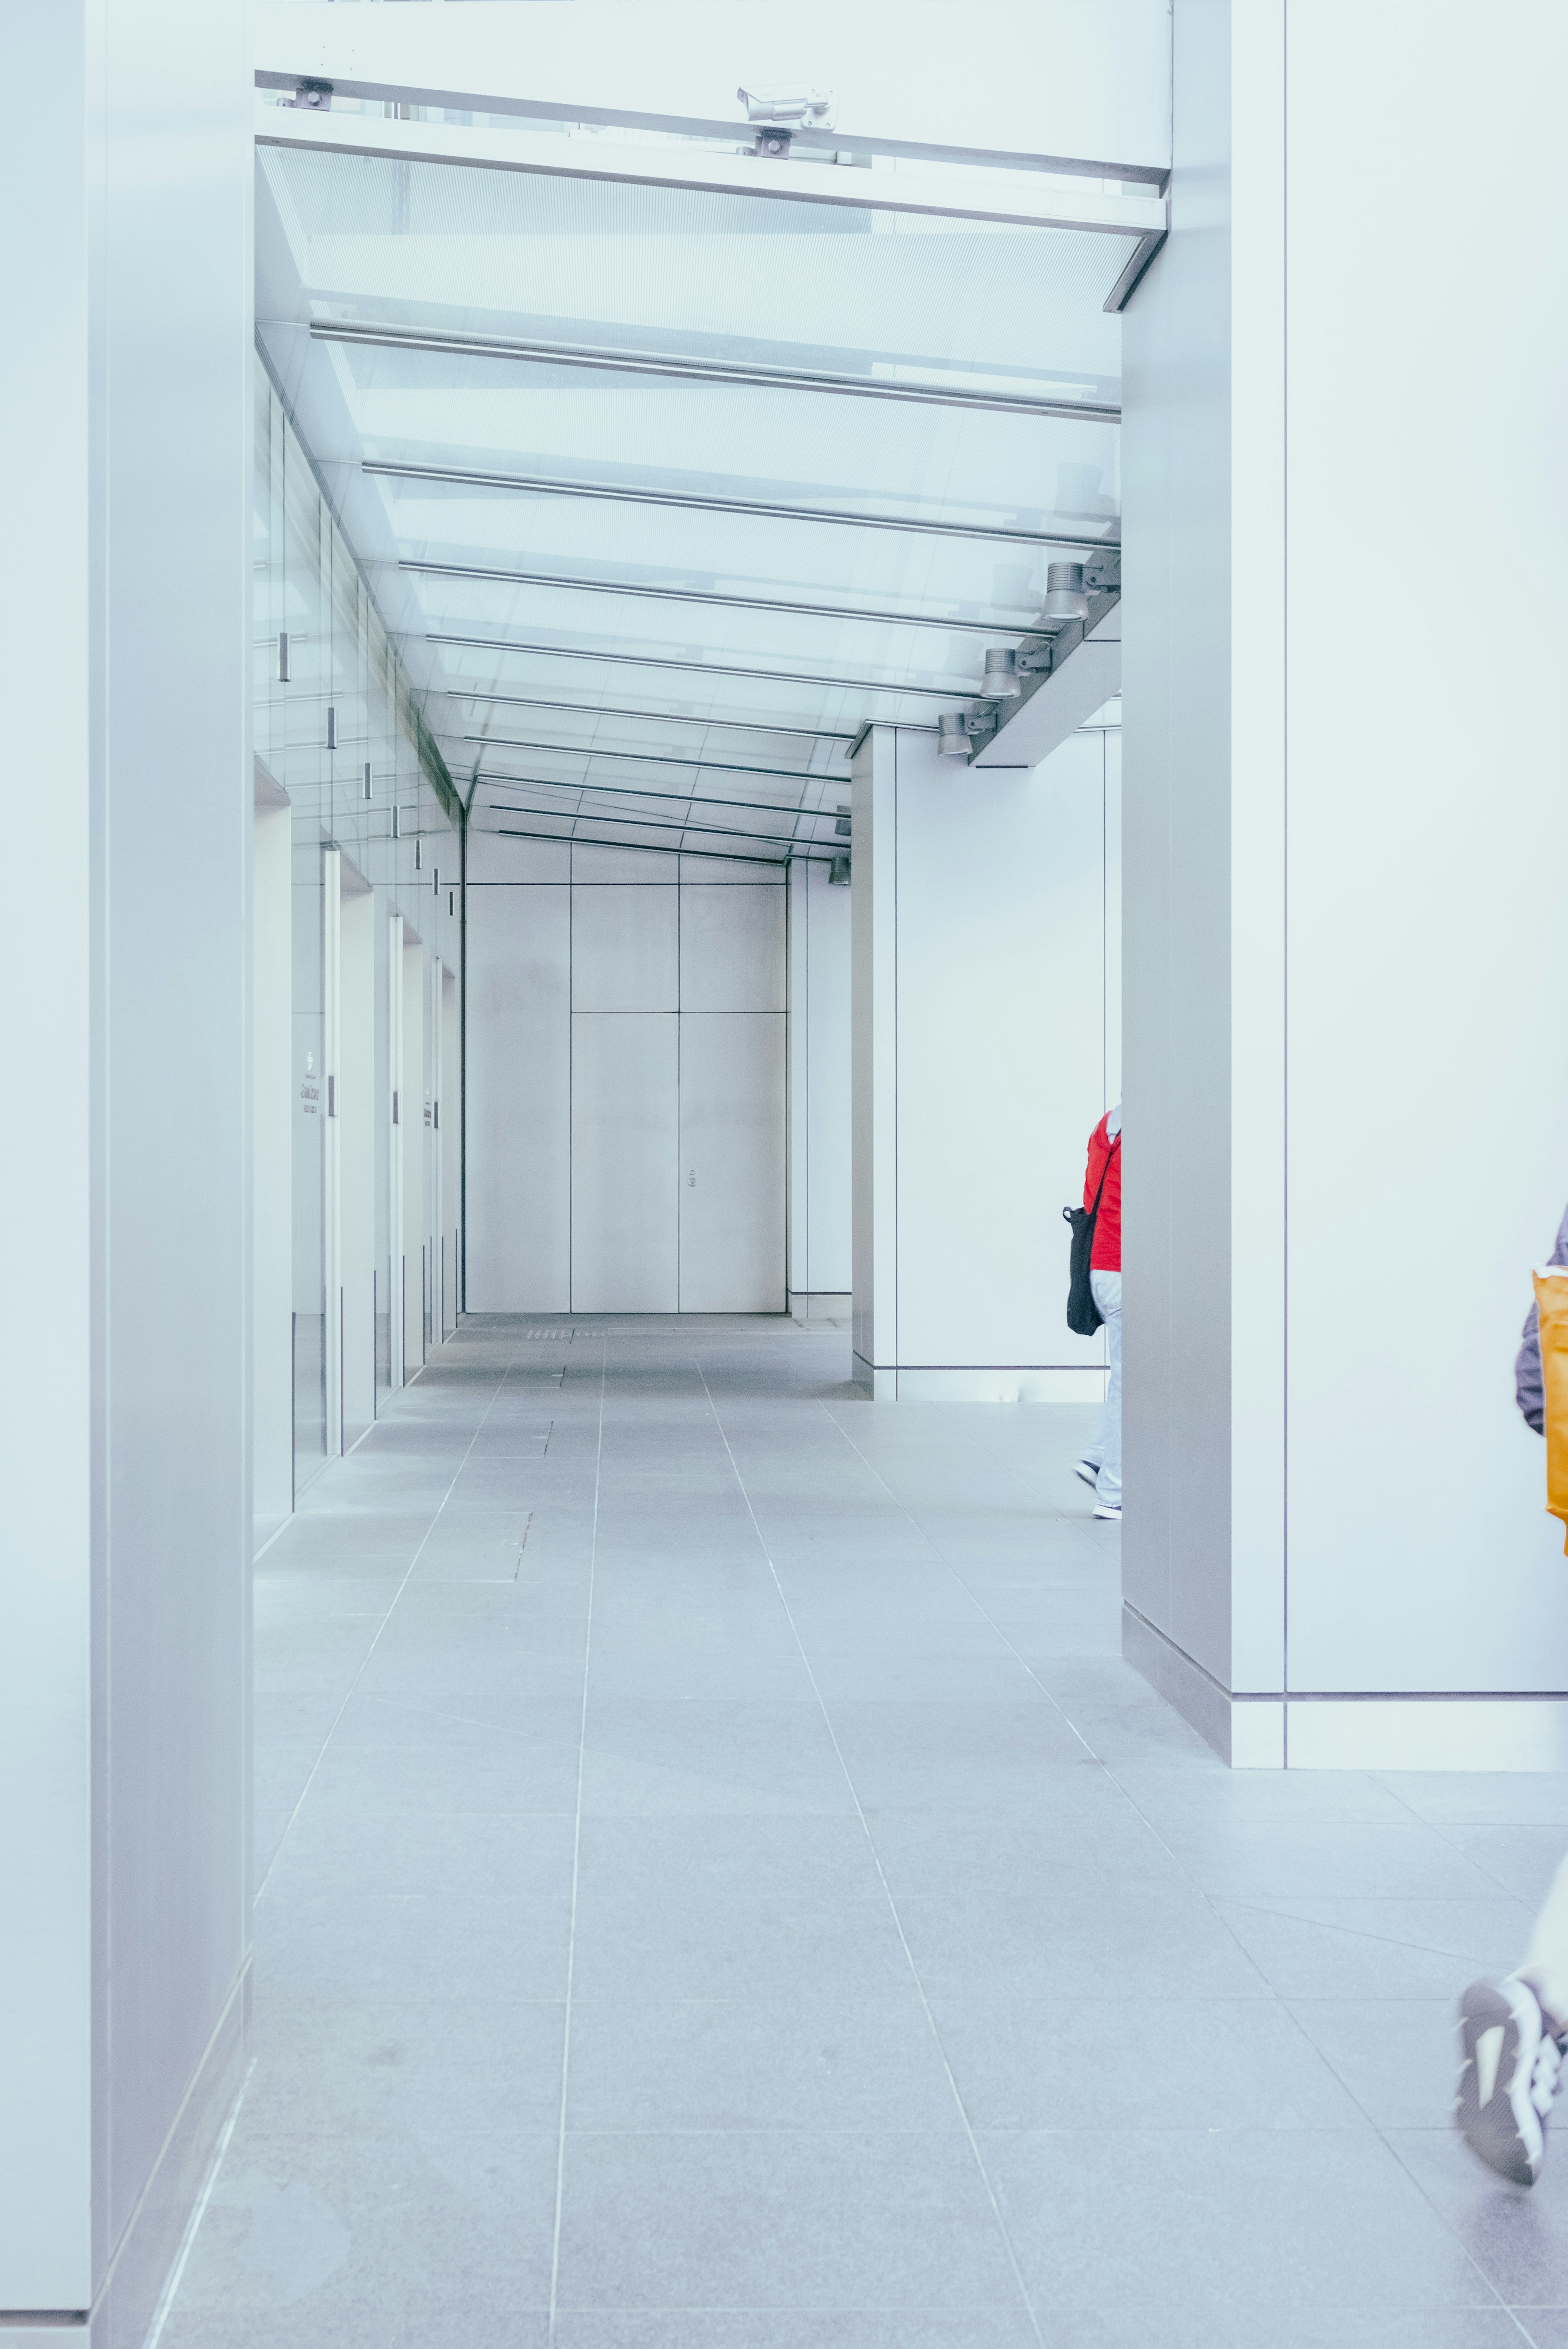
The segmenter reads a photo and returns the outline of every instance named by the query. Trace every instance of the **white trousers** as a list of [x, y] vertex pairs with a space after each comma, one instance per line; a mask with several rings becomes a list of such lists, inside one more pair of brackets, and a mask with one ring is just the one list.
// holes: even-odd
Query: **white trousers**
[[1568, 1857], [1559, 1866], [1532, 1933], [1526, 1956], [1517, 1970], [1535, 1992], [1552, 2026], [1559, 2036], [1568, 2034]]
[[1109, 1375], [1106, 1402], [1093, 1443], [1082, 1454], [1085, 1464], [1096, 1467], [1097, 1498], [1120, 1507], [1122, 1495], [1121, 1474], [1121, 1398], [1122, 1272], [1096, 1270], [1091, 1273], [1092, 1293], [1106, 1324]]

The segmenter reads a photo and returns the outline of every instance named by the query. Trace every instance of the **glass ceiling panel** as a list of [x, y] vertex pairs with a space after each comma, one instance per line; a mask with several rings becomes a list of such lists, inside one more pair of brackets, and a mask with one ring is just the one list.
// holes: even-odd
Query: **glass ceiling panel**
[[[646, 756], [668, 756], [744, 773], [811, 774], [846, 772], [846, 740], [813, 734], [711, 723], [706, 719], [659, 711], [624, 699], [618, 708], [593, 708], [583, 703], [513, 693], [471, 694], [456, 680], [447, 700], [452, 719], [447, 739], [472, 746], [485, 740], [550, 740], [565, 747], [633, 750]], [[462, 754], [462, 764], [472, 764], [472, 747]]]
[[626, 595], [611, 590], [584, 591], [425, 574], [410, 574], [431, 633], [514, 636], [534, 642], [544, 636], [570, 647], [692, 658], [867, 680], [892, 688], [916, 684], [959, 695], [978, 690], [986, 643], [1023, 626], [924, 625], [828, 616], [783, 608], [762, 610]]
[[384, 481], [390, 523], [404, 557], [417, 562], [526, 570], [551, 576], [692, 587], [702, 590], [986, 620], [1001, 631], [1023, 629], [1038, 617], [1045, 591], [1047, 565], [1063, 549], [988, 540], [948, 539], [750, 516], [555, 497], [525, 498], [438, 485]]
[[880, 684], [768, 673], [742, 675], [734, 665], [706, 666], [687, 648], [678, 657], [643, 655], [634, 645], [564, 652], [558, 632], [551, 632], [557, 648], [536, 654], [520, 647], [453, 644], [438, 634], [434, 639], [449, 680], [462, 689], [482, 680], [500, 692], [529, 692], [567, 699], [591, 678], [613, 702], [708, 719], [821, 727], [849, 740], [866, 720], [931, 725], [939, 709], [954, 706], [955, 688], [944, 685], [927, 695]]
[[1133, 235], [1044, 229], [441, 164], [271, 148], [259, 150], [313, 315], [772, 364], [1012, 388], [1054, 387], [1068, 395], [1113, 399], [1120, 365], [1118, 324], [1101, 306], [1137, 245]]
[[1100, 536], [1116, 534], [1119, 507], [1118, 431], [1114, 422], [537, 365], [460, 353], [326, 343], [364, 457], [789, 505]]
[[[670, 814], [666, 790], [752, 798], [773, 789], [745, 764], [832, 777], [846, 742], [867, 719], [923, 725], [979, 691], [986, 644], [1012, 642], [1038, 623], [1048, 562], [1119, 538], [1119, 429], [1115, 416], [986, 406], [985, 398], [1115, 407], [1119, 396], [1120, 323], [1101, 307], [1136, 240], [752, 197], [263, 147], [267, 282], [260, 331], [283, 378], [308, 388], [323, 464], [368, 467], [354, 485], [366, 558], [402, 637], [427, 640], [435, 657], [431, 712], [453, 772], [467, 781], [477, 761], [624, 798], [630, 783]], [[410, 346], [407, 336], [482, 336], [632, 358], [621, 368]], [[865, 392], [646, 371], [638, 356], [669, 366], [778, 368], [852, 378]], [[391, 465], [580, 485], [576, 494], [393, 474]], [[312, 322], [372, 340], [311, 335]]]

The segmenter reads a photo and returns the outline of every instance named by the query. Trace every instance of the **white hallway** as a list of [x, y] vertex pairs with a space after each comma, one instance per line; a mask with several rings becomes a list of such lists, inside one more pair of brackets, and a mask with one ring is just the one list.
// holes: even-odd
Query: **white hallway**
[[1118, 1657], [1118, 1529], [1095, 1526], [1069, 1463], [1089, 1413], [1073, 1407], [874, 1406], [851, 1395], [847, 1332], [774, 1319], [470, 1319], [348, 1460], [328, 1466], [258, 1565], [254, 2058], [232, 2135], [163, 2324], [161, 2349], [1558, 2349], [1568, 2341], [1568, 2167], [1525, 2196], [1482, 2173], [1449, 2127], [1453, 1998], [1474, 1971], [1510, 1963], [1568, 1828], [1568, 1776], [1231, 1772]]

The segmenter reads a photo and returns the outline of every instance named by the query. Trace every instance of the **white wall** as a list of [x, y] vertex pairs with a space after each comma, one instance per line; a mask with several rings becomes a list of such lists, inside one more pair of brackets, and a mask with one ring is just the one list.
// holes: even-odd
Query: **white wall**
[[852, 886], [831, 883], [823, 860], [798, 858], [789, 867], [790, 1141], [790, 1229], [789, 1287], [792, 1297], [849, 1296], [852, 1285], [851, 1005]]
[[472, 1311], [784, 1311], [785, 1304], [785, 888], [781, 866], [514, 839], [475, 833], [469, 841], [467, 920], [469, 1001], [466, 1040], [467, 1309]]
[[13, 1023], [9, 1087], [37, 1112], [0, 1171], [14, 1342], [0, 1356], [0, 1840], [5, 1857], [0, 1951], [0, 2310], [95, 2311], [93, 2338], [140, 2339], [240, 2074], [248, 1944], [248, 1653], [251, 1086], [249, 894], [254, 782], [247, 733], [251, 99], [238, 0], [63, 1], [4, 12], [6, 70], [48, 103], [25, 109], [4, 140], [0, 295], [10, 321], [2, 398], [10, 463], [0, 484], [0, 620], [19, 691], [10, 712], [8, 817], [19, 861], [11, 947], [43, 995], [42, 1016]]
[[[1553, 95], [1568, 65], [1568, 21], [1523, 4], [1491, 12], [1483, 39], [1457, 5], [1355, 9], [1340, 0], [1224, 13], [1178, 0], [1176, 233], [1127, 313], [1127, 1592], [1164, 1638], [1132, 1637], [1147, 1669], [1241, 1759], [1560, 1767], [1568, 1753], [1568, 1705], [1514, 1700], [1568, 1686], [1568, 1599], [1557, 1529], [1543, 1515], [1543, 1452], [1514, 1412], [1511, 1365], [1531, 1286], [1568, 1191], [1568, 1094], [1557, 1078], [1568, 937], [1534, 883], [1560, 829], [1560, 732], [1549, 679], [1568, 614], [1568, 481], [1554, 404], [1565, 330], [1542, 292], [1568, 212], [1552, 154]], [[1202, 1202], [1219, 1278], [1182, 1283], [1159, 1237]], [[1186, 971], [1184, 1057], [1163, 1104], [1155, 1091], [1167, 1002]], [[1498, 585], [1466, 618], [1457, 658], [1451, 586], [1467, 549]], [[1160, 1404], [1168, 1353], [1182, 1361], [1197, 1408], [1186, 1424]], [[1185, 514], [1152, 511], [1158, 470], [1204, 493]], [[1154, 1439], [1162, 1414], [1190, 1440], [1162, 1458]], [[1160, 579], [1147, 550], [1164, 533], [1168, 551]], [[1222, 1683], [1206, 1694], [1182, 1651]], [[1161, 707], [1171, 677], [1194, 698]]]
[[939, 757], [931, 734], [876, 727], [857, 752], [854, 767], [855, 1338], [858, 1373], [879, 1397], [1088, 1400], [1104, 1392], [1104, 1339], [1076, 1339], [1064, 1325], [1069, 1232], [1060, 1211], [1079, 1199], [1088, 1133], [1115, 1095], [1119, 1066], [1106, 996], [1107, 906], [1116, 897], [1118, 745], [1114, 732], [1080, 732], [1028, 774], [980, 774]]

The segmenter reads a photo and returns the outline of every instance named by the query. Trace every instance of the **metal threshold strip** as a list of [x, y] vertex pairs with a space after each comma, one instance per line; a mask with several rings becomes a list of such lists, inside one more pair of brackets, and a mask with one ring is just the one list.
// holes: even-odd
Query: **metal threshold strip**
[[[847, 743], [854, 739], [854, 729], [828, 730], [724, 718], [698, 716], [683, 712], [659, 712], [613, 705], [580, 705], [532, 697], [483, 691], [450, 681], [441, 688], [447, 698], [499, 706], [546, 709], [594, 717], [607, 717], [752, 733], [773, 734]], [[832, 754], [842, 758], [847, 754], [841, 751]]]
[[[791, 845], [790, 857], [747, 857], [734, 852], [678, 848], [651, 847], [648, 853], [699, 857], [727, 862], [751, 862], [777, 868], [797, 857], [802, 861], [836, 861], [828, 852]], [[576, 833], [527, 830], [497, 825], [491, 833], [482, 831], [475, 836], [514, 837], [550, 842], [569, 847], [575, 844], [600, 846], [626, 851], [636, 849], [646, 844], [618, 840], [588, 840]], [[553, 820], [566, 823], [609, 821], [591, 817], [580, 819], [564, 817]]]
[[663, 754], [593, 746], [567, 745], [474, 733], [444, 736], [438, 728], [436, 737], [473, 745], [504, 748], [520, 748], [547, 755], [587, 759], [602, 758], [635, 763], [659, 763], [695, 771], [780, 779], [798, 784], [830, 779], [802, 770], [784, 770], [701, 759], [672, 753]]
[[361, 461], [362, 473], [389, 478], [448, 483], [574, 499], [587, 499], [794, 522], [828, 524], [974, 541], [1110, 551], [1120, 548], [1121, 539], [999, 525], [973, 524], [798, 506], [787, 503], [701, 495], [697, 493], [596, 483], [367, 459]]
[[[414, 350], [720, 383], [778, 390], [802, 390], [1103, 424], [1120, 421], [1121, 408], [1085, 400], [941, 387], [818, 371], [692, 359], [673, 355], [614, 350], [518, 338], [458, 335], [379, 324], [312, 320], [308, 329], [313, 339], [376, 347]], [[298, 321], [261, 322], [296, 326]]]
[[639, 582], [618, 582], [401, 557], [397, 567], [405, 573], [616, 596], [626, 595], [712, 607], [756, 611], [846, 621], [973, 633], [992, 639], [1040, 633], [1040, 623], [1021, 619], [1012, 621], [964, 619], [943, 615], [917, 615], [877, 608], [857, 609], [763, 596], [737, 595]]
[[[640, 790], [625, 792], [625, 796], [640, 800], [650, 798], [689, 807], [741, 809], [793, 822], [836, 822], [837, 809], [792, 809], [770, 803], [715, 797], [705, 794]], [[476, 781], [487, 787], [500, 785], [613, 795], [618, 787], [582, 781], [575, 782], [556, 779], [528, 778], [479, 769]], [[813, 779], [831, 781], [836, 790], [846, 788], [849, 778]]]
[[974, 681], [935, 687], [744, 667], [711, 662], [483, 638], [442, 632], [400, 630], [391, 632], [402, 640], [546, 657], [586, 660], [606, 665], [628, 666], [777, 684], [795, 684], [839, 690], [866, 691], [894, 697], [911, 696], [949, 702], [974, 698], [980, 688]]

